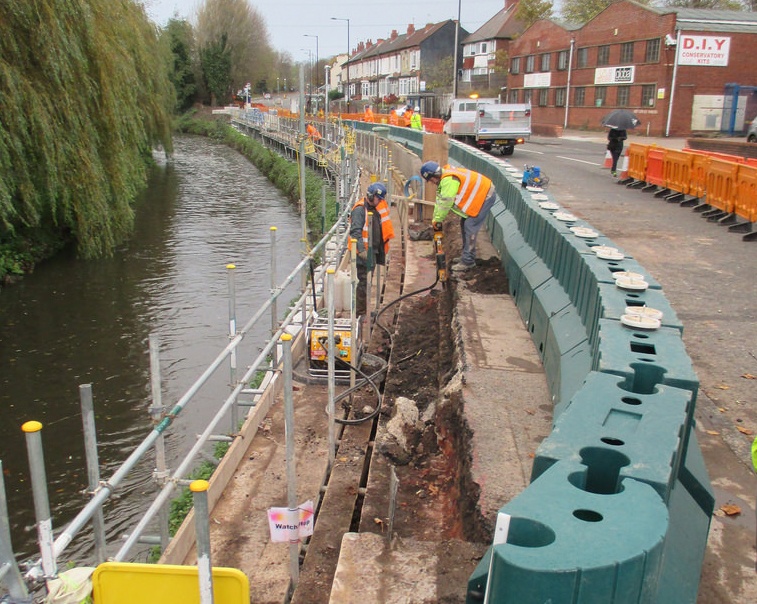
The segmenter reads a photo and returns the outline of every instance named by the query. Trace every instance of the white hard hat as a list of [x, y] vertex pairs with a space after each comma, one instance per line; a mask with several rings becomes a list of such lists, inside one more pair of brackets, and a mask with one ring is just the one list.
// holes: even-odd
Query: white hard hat
[[420, 107], [418, 106], [417, 105], [414, 109], [414, 111], [420, 111]]

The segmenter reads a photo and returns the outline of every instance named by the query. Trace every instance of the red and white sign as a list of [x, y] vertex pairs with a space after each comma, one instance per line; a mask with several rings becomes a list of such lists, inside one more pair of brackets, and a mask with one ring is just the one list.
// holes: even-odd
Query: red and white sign
[[705, 66], [728, 66], [730, 44], [731, 38], [723, 36], [698, 36], [683, 34], [682, 33], [678, 47], [678, 65]]

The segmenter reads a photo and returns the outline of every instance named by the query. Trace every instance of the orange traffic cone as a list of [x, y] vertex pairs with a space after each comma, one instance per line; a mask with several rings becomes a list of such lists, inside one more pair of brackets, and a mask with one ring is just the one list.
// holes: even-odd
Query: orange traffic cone
[[612, 165], [612, 156], [609, 150], [607, 150], [606, 153], [604, 161], [603, 168], [608, 169], [610, 169]]
[[621, 180], [628, 178], [629, 162], [629, 150], [626, 146], [623, 151], [619, 159], [617, 167], [618, 177]]

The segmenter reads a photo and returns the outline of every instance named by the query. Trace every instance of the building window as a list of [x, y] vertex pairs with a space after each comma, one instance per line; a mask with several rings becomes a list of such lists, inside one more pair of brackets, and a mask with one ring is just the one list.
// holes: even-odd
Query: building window
[[532, 90], [528, 89], [524, 89], [523, 92], [523, 102], [529, 104], [531, 103], [532, 99]]
[[516, 57], [512, 59], [511, 68], [511, 74], [519, 74], [520, 72], [520, 57]]
[[509, 102], [512, 103], [518, 103], [519, 90], [515, 89], [514, 89], [509, 91]]
[[548, 95], [549, 89], [547, 88], [543, 88], [539, 90], [539, 106], [542, 107], [546, 107], [548, 103]]
[[486, 42], [482, 42], [480, 48], [480, 53], [482, 54], [486, 54], [487, 52], [487, 44]]
[[565, 107], [566, 88], [555, 88], [555, 106], [560, 107]]
[[580, 107], [585, 105], [585, 87], [576, 87], [574, 90], [574, 106]]
[[656, 85], [642, 85], [641, 106], [644, 107], [653, 107], [655, 104], [655, 95]]
[[551, 55], [548, 53], [546, 53], [541, 55], [541, 72], [549, 72], [550, 70], [550, 59]]
[[607, 88], [606, 86], [596, 86], [595, 89], [595, 107], [601, 107], [605, 106], [606, 102], [606, 98]]
[[526, 57], [525, 73], [533, 73], [535, 69], [534, 67], [535, 63], [535, 57], [534, 55], [530, 55]]
[[577, 68], [583, 68], [588, 66], [588, 48], [579, 48], [577, 51]]
[[562, 71], [568, 69], [568, 58], [569, 56], [568, 51], [559, 51], [558, 56], [557, 69]]
[[630, 93], [630, 86], [617, 86], [617, 94], [616, 105], [619, 107], [627, 107], [629, 103]]
[[657, 39], [647, 40], [646, 45], [645, 62], [650, 63], [655, 63], [659, 62], [660, 40], [658, 37]]
[[633, 63], [634, 59], [634, 42], [627, 42], [622, 44], [621, 45], [621, 53], [620, 64], [629, 64]]
[[610, 59], [610, 45], [605, 45], [598, 47], [597, 64], [598, 66], [602, 66], [609, 65]]

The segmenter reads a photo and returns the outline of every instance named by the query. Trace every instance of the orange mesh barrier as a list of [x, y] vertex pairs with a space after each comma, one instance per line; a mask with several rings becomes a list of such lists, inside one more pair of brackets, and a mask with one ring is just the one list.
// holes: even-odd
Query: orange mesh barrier
[[706, 192], [707, 178], [707, 174], [711, 158], [706, 155], [693, 152], [692, 155], [691, 182], [690, 183], [689, 194], [698, 198], [703, 198]]
[[737, 190], [735, 198], [735, 213], [751, 222], [757, 221], [757, 161], [754, 165], [740, 165], [738, 171], [736, 183]]
[[746, 158], [746, 164], [750, 166], [757, 166], [757, 158]]
[[662, 187], [665, 187], [664, 166], [664, 160], [667, 150], [661, 148], [653, 147], [648, 150], [647, 156], [646, 173], [645, 183]]
[[628, 172], [628, 176], [638, 181], [645, 181], [646, 175], [646, 169], [647, 153], [649, 146], [636, 143], [631, 143], [628, 148], [629, 165]]
[[665, 187], [671, 190], [686, 194], [689, 193], [691, 182], [691, 174], [694, 155], [690, 153], [668, 149], [665, 155], [664, 160]]
[[707, 204], [713, 207], [729, 213], [734, 211], [736, 194], [736, 181], [739, 168], [739, 164], [711, 158], [710, 164], [706, 176], [706, 194]]

